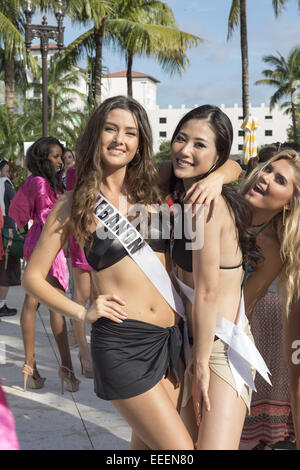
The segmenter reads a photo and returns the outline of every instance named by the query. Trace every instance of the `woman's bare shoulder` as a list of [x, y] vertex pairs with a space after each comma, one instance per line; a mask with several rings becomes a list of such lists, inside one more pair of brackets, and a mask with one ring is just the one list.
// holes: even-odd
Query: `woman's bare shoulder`
[[214, 219], [218, 219], [218, 221], [223, 227], [224, 223], [225, 223], [231, 219], [231, 214], [225, 199], [223, 195], [221, 195], [216, 206], [215, 215]]

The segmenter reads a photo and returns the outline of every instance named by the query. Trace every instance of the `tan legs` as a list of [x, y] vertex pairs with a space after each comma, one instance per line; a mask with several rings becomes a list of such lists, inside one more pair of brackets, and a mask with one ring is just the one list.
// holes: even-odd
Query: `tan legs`
[[237, 450], [239, 446], [242, 430], [246, 414], [246, 406], [242, 398], [238, 397], [236, 391], [226, 382], [211, 371], [211, 375], [209, 393], [211, 405], [211, 410], [207, 413], [203, 407], [202, 414], [202, 419], [198, 430], [194, 414], [192, 399], [189, 402], [181, 411], [182, 418], [193, 440], [197, 445], [197, 450]]
[[181, 417], [185, 425], [188, 430], [195, 445], [196, 446], [198, 434], [198, 428], [195, 417], [192, 399], [190, 399], [188, 403], [185, 407], [181, 409], [180, 414]]
[[[86, 336], [86, 327], [85, 323], [80, 321], [72, 320], [72, 322], [74, 329], [79, 348], [79, 359], [81, 363], [82, 372], [86, 377], [93, 378], [93, 373], [91, 355], [89, 347]], [[74, 293], [73, 300], [81, 305], [85, 306], [90, 299], [91, 301], [91, 276], [89, 271], [85, 271], [78, 268], [73, 268]]]
[[179, 389], [175, 389], [173, 383], [168, 379], [162, 379], [157, 385], [150, 390], [140, 395], [129, 399], [112, 401], [114, 405], [126, 420], [133, 430], [132, 442], [131, 449], [140, 450], [150, 449], [155, 450], [194, 450], [193, 442], [176, 409], [176, 404], [179, 398]]
[[[85, 306], [90, 299], [91, 291], [91, 285], [90, 274], [88, 271], [84, 271], [78, 268], [73, 268], [74, 292], [73, 300], [81, 305]], [[78, 342], [80, 355], [84, 357], [87, 356], [87, 359], [90, 359], [90, 354], [85, 331], [86, 327], [85, 323], [80, 321], [72, 320], [76, 336]]]
[[[38, 301], [26, 293], [20, 319], [22, 331], [25, 353], [25, 360], [33, 369], [35, 360], [34, 357], [34, 340], [35, 334], [36, 312]], [[67, 367], [72, 369], [72, 364], [68, 342], [65, 318], [55, 312], [50, 312], [50, 320], [52, 331], [58, 347], [62, 364]], [[58, 282], [55, 278], [49, 278], [48, 281], [55, 287], [62, 291]]]
[[211, 376], [209, 392], [211, 405], [211, 410], [207, 413], [203, 407], [202, 414], [202, 419], [200, 424], [197, 445], [197, 450], [233, 450], [238, 449], [243, 426], [246, 414], [246, 406], [242, 398], [238, 397], [237, 392], [227, 383], [211, 371]]
[[20, 320], [22, 332], [24, 346], [25, 352], [25, 360], [33, 369], [35, 360], [34, 357], [34, 346], [35, 330], [36, 316], [36, 312], [38, 301], [26, 293], [21, 314]]

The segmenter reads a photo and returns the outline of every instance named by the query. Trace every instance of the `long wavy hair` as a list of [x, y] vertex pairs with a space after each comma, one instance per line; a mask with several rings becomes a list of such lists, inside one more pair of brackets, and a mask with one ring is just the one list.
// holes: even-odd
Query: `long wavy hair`
[[296, 151], [285, 149], [267, 161], [257, 166], [242, 184], [240, 190], [243, 195], [247, 194], [257, 179], [260, 172], [264, 170], [269, 164], [279, 160], [284, 159], [294, 168], [296, 179], [294, 186], [294, 191], [290, 203], [290, 210], [286, 212], [285, 222], [283, 222], [283, 209], [271, 220], [271, 226], [278, 239], [280, 246], [280, 253], [283, 264], [282, 269], [279, 276], [278, 285], [279, 292], [285, 297], [286, 311], [288, 314], [291, 303], [293, 299], [298, 300], [300, 297], [300, 156]]
[[152, 149], [152, 132], [146, 111], [135, 99], [123, 96], [117, 96], [105, 100], [94, 112], [90, 118], [83, 133], [77, 142], [76, 153], [77, 177], [73, 195], [71, 214], [75, 235], [82, 244], [91, 246], [92, 237], [89, 228], [92, 223], [95, 206], [99, 196], [100, 187], [103, 177], [103, 172], [101, 154], [101, 134], [109, 113], [113, 110], [118, 109], [129, 111], [135, 116], [138, 126], [139, 143], [136, 155], [128, 165], [126, 170], [125, 183], [128, 194], [135, 203], [145, 204], [162, 204], [162, 196], [158, 187], [158, 174], [154, 163]]
[[[171, 145], [184, 124], [190, 120], [194, 119], [207, 121], [215, 135], [215, 143], [218, 159], [208, 171], [197, 178], [199, 180], [204, 178], [221, 166], [229, 159], [233, 138], [233, 131], [232, 124], [229, 118], [220, 108], [210, 105], [203, 105], [192, 110], [185, 115], [179, 122], [173, 134], [171, 141]], [[250, 205], [231, 185], [224, 185], [222, 191], [226, 203], [230, 213], [236, 225], [238, 242], [242, 252], [244, 264], [252, 263], [255, 265], [261, 258], [261, 253], [251, 230], [252, 210]], [[183, 181], [177, 178], [173, 173], [171, 180], [171, 194], [174, 202], [182, 203], [185, 193]]]
[[49, 182], [50, 186], [54, 193], [56, 198], [58, 192], [62, 193], [64, 191], [62, 182], [61, 171], [56, 173], [51, 162], [48, 158], [51, 148], [55, 145], [61, 147], [63, 153], [64, 151], [64, 147], [60, 141], [54, 137], [51, 136], [47, 137], [43, 137], [34, 142], [28, 149], [26, 155], [26, 166], [29, 171], [35, 176], [40, 176], [44, 178]]

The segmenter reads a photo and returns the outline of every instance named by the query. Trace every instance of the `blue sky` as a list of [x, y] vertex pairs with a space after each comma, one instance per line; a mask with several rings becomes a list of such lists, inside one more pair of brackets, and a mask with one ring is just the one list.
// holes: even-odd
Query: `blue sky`
[[[161, 69], [155, 60], [134, 58], [133, 70], [150, 74], [160, 81], [158, 85], [157, 101], [160, 107], [165, 107], [170, 104], [176, 107], [183, 105], [190, 106], [207, 103], [218, 105], [232, 106], [236, 103], [242, 105], [241, 82], [241, 62], [239, 29], [235, 31], [229, 41], [227, 41], [227, 22], [232, 0], [167, 0], [168, 5], [172, 8], [180, 29], [201, 37], [205, 40], [199, 46], [188, 51], [190, 65], [181, 76], [176, 75], [171, 77]], [[255, 81], [262, 78], [261, 71], [268, 66], [261, 60], [264, 55], [275, 55], [277, 50], [286, 57], [295, 46], [300, 46], [299, 34], [300, 30], [300, 15], [298, 9], [298, 0], [288, 0], [286, 10], [276, 20], [272, 6], [272, 0], [247, 0], [250, 98], [250, 102], [254, 106], [264, 102], [269, 105], [269, 99], [276, 89], [265, 85], [254, 85]], [[110, 72], [114, 72], [125, 69], [125, 59], [111, 48], [105, 48], [103, 56], [104, 64]], [[65, 44], [67, 45], [80, 35], [84, 30], [66, 20], [65, 25]], [[80, 65], [85, 66], [84, 59]]]

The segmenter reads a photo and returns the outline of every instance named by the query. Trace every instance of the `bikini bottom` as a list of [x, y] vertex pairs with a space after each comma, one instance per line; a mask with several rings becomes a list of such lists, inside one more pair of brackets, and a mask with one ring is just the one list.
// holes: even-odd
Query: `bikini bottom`
[[171, 327], [164, 328], [149, 323], [128, 319], [121, 323], [117, 323], [105, 318], [101, 318], [92, 325], [91, 338], [91, 350], [94, 372], [94, 389], [97, 396], [105, 400], [116, 400], [134, 397], [151, 389], [171, 370], [174, 374], [178, 387], [180, 380], [180, 361], [182, 353], [182, 322]]
[[[215, 339], [213, 344], [212, 351], [209, 361], [209, 366], [212, 372], [229, 384], [233, 388], [236, 390], [236, 386], [229, 363], [227, 354], [228, 346], [224, 341], [215, 336]], [[193, 355], [191, 350], [189, 363], [184, 376], [184, 384], [182, 402], [182, 407], [186, 406], [192, 396], [192, 387], [193, 365]], [[245, 384], [240, 395], [247, 408], [247, 414], [250, 415], [250, 407], [252, 394], [252, 390], [249, 386]], [[249, 324], [247, 323], [244, 331], [253, 342], [253, 339]], [[255, 376], [255, 369], [252, 368], [253, 379]]]

